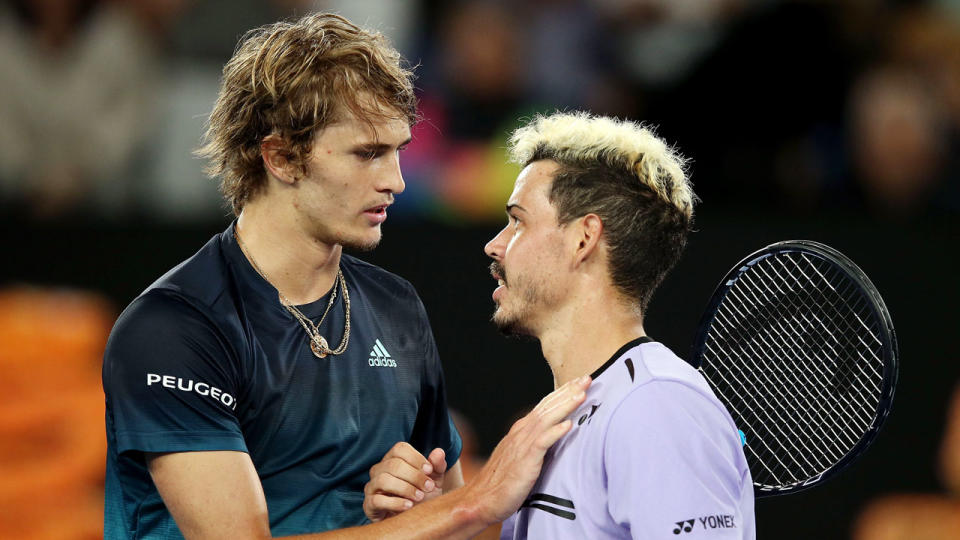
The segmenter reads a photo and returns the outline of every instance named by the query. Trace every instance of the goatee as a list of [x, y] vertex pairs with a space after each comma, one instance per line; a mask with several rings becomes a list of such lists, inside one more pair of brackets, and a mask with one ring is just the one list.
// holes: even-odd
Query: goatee
[[367, 241], [343, 240], [338, 243], [345, 249], [357, 252], [369, 252], [377, 248], [382, 239], [382, 235], [373, 241]]
[[523, 324], [521, 318], [517, 317], [513, 317], [503, 314], [499, 305], [497, 305], [490, 320], [503, 335], [513, 337], [528, 336], [532, 336], [533, 332], [529, 328]]

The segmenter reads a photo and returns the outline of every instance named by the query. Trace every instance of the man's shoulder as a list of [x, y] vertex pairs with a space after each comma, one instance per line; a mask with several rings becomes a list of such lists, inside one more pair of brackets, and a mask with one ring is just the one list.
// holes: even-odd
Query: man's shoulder
[[626, 366], [623, 383], [616, 388], [611, 397], [615, 403], [612, 414], [634, 414], [633, 410], [649, 401], [657, 401], [657, 408], [670, 407], [688, 408], [688, 407], [725, 410], [700, 372], [661, 343], [654, 342], [641, 345], [624, 354], [621, 359]]
[[120, 366], [142, 366], [154, 360], [163, 365], [169, 364], [171, 355], [181, 360], [195, 358], [195, 354], [210, 358], [241, 359], [245, 350], [244, 317], [239, 300], [230, 292], [237, 289], [231, 285], [231, 273], [222, 251], [219, 236], [215, 236], [193, 255], [170, 270], [139, 294], [122, 312], [112, 328], [104, 353], [104, 373], [112, 372]]
[[[650, 343], [638, 348], [629, 358], [632, 381], [620, 387], [614, 398], [605, 429], [609, 440], [611, 430], [620, 436], [632, 439], [643, 432], [654, 433], [661, 429], [665, 432], [701, 433], [734, 441], [736, 428], [730, 415], [701, 373], [662, 344]], [[698, 426], [697, 430], [686, 429], [692, 426]]]
[[348, 279], [354, 281], [356, 286], [363, 287], [368, 294], [385, 296], [393, 300], [399, 299], [420, 300], [413, 285], [404, 278], [383, 268], [345, 253], [341, 258], [341, 265]]
[[663, 344], [655, 342], [639, 348], [640, 354], [636, 355], [635, 361], [635, 377], [634, 386], [640, 386], [659, 383], [668, 384], [674, 383], [689, 386], [699, 391], [705, 391], [711, 395], [713, 394], [705, 380], [698, 370], [677, 355]]
[[229, 277], [228, 266], [222, 250], [220, 235], [215, 235], [193, 255], [172, 268], [144, 290], [141, 296], [146, 295], [152, 292], [165, 291], [187, 298], [194, 299], [205, 305], [212, 305], [221, 294], [226, 290]]
[[217, 332], [232, 324], [238, 313], [230, 296], [230, 272], [220, 244], [220, 236], [216, 235], [193, 255], [171, 269], [140, 293], [122, 312], [111, 334], [111, 341], [132, 329], [161, 325], [165, 328], [175, 328], [199, 330], [203, 328]]
[[711, 391], [700, 373], [688, 363], [663, 344], [655, 341], [646, 340], [634, 345], [624, 346], [610, 362], [601, 368], [604, 382], [603, 388], [606, 393], [622, 398], [634, 391], [652, 384], [676, 383], [689, 385], [701, 390]]

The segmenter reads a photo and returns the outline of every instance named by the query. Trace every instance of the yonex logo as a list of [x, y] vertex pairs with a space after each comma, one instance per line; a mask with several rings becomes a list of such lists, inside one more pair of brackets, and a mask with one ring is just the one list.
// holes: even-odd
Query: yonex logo
[[675, 522], [676, 527], [672, 531], [674, 535], [691, 532], [696, 526], [697, 521], [703, 529], [715, 529], [736, 528], [735, 520], [733, 515], [721, 514], [716, 515], [707, 515]]
[[687, 533], [691, 531], [695, 522], [695, 519], [690, 519], [674, 523], [678, 526], [672, 531], [676, 536], [682, 532], [687, 532]]
[[597, 403], [591, 405], [591, 411], [587, 414], [583, 414], [578, 420], [577, 425], [581, 425], [585, 422], [589, 422], [594, 414], [601, 404]]
[[373, 347], [369, 355], [368, 364], [372, 367], [389, 367], [393, 368], [397, 367], [396, 361], [392, 358], [379, 339], [376, 339]]

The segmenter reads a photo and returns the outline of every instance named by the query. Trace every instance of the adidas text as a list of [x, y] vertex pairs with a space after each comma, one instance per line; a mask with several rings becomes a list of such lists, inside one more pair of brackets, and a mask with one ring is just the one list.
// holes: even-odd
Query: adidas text
[[378, 358], [371, 358], [368, 360], [368, 364], [373, 367], [397, 367], [396, 361], [391, 358], [384, 359]]

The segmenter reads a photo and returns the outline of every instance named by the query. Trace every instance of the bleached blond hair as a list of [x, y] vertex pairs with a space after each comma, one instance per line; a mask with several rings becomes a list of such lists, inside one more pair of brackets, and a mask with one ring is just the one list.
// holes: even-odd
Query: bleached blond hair
[[694, 204], [697, 200], [687, 176], [684, 158], [649, 128], [639, 123], [594, 115], [584, 112], [572, 112], [537, 116], [512, 134], [509, 146], [510, 158], [525, 167], [538, 160], [551, 160], [559, 165], [550, 188], [549, 199], [557, 211], [558, 224], [562, 226], [589, 214], [596, 214], [603, 223], [602, 239], [606, 242], [611, 281], [632, 307], [644, 312], [653, 293], [680, 257], [692, 224]]
[[525, 166], [535, 154], [547, 152], [558, 162], [604, 162], [614, 167], [625, 167], [635, 175], [637, 180], [647, 186], [660, 198], [676, 207], [688, 217], [692, 217], [696, 198], [686, 174], [685, 159], [649, 128], [637, 122], [593, 115], [586, 112], [573, 112], [537, 116], [528, 124], [516, 130], [510, 140], [510, 160]]

